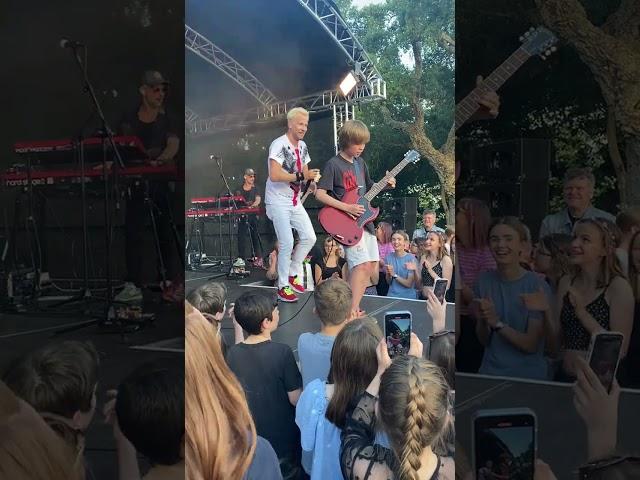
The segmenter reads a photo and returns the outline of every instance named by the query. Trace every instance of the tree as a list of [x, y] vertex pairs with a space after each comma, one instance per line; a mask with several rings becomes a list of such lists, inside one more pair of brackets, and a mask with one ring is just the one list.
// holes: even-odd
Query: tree
[[622, 206], [629, 205], [640, 205], [640, 121], [640, 47], [640, 3], [636, 0], [621, 0], [618, 8], [600, 26], [596, 26], [589, 18], [584, 5], [578, 0], [535, 0], [544, 22], [561, 37], [574, 47], [582, 61], [588, 66], [599, 86], [605, 101], [607, 112], [607, 137], [609, 154], [615, 171]]
[[454, 31], [454, 0], [390, 0], [380, 5], [372, 5], [359, 10], [351, 8], [349, 0], [339, 2], [343, 16], [376, 64], [387, 83], [388, 98], [386, 102], [369, 104], [363, 109], [364, 117], [381, 129], [392, 129], [406, 138], [408, 146], [416, 150], [428, 161], [440, 186], [440, 200], [448, 224], [454, 224], [455, 206], [455, 138], [453, 126], [454, 94], [454, 57], [452, 36]]

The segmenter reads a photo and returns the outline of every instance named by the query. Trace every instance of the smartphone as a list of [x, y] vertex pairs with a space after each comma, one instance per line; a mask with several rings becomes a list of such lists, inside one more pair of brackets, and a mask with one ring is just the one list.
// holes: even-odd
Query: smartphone
[[623, 334], [618, 332], [601, 332], [594, 335], [591, 342], [588, 358], [590, 367], [596, 374], [609, 394], [614, 379], [616, 375], [620, 357], [621, 350], [624, 338]]
[[392, 359], [398, 355], [405, 355], [409, 352], [412, 327], [412, 315], [410, 311], [391, 311], [384, 314], [384, 333], [389, 355]]
[[446, 279], [438, 279], [435, 281], [434, 288], [434, 293], [442, 305], [444, 303], [446, 291], [447, 290], [448, 280]]
[[492, 480], [497, 478], [515, 480], [533, 480], [537, 446], [537, 422], [535, 413], [526, 407], [516, 409], [480, 410], [473, 417], [472, 435], [473, 445], [473, 462], [477, 480]]

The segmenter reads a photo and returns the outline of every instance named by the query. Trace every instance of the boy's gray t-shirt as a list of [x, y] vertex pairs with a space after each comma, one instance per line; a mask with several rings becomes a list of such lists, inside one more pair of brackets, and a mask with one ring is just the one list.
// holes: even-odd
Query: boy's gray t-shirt
[[335, 340], [335, 336], [330, 336], [317, 332], [319, 333], [303, 333], [298, 340], [298, 353], [304, 389], [313, 379], [320, 379], [326, 382], [330, 368], [330, 361], [332, 348]]

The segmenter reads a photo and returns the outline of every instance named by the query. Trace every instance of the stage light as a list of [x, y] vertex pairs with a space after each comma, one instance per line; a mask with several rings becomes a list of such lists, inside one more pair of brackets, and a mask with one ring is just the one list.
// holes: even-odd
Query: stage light
[[345, 77], [339, 85], [339, 89], [343, 96], [347, 96], [354, 89], [357, 84], [357, 78], [354, 73], [355, 72], [350, 71]]

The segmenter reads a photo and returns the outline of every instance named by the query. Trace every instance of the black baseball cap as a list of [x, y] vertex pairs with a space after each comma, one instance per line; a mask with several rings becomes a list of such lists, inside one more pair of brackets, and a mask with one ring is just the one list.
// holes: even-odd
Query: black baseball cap
[[162, 85], [168, 85], [171, 83], [167, 80], [166, 80], [160, 72], [152, 70], [144, 71], [143, 77], [142, 75], [141, 85], [153, 86]]

